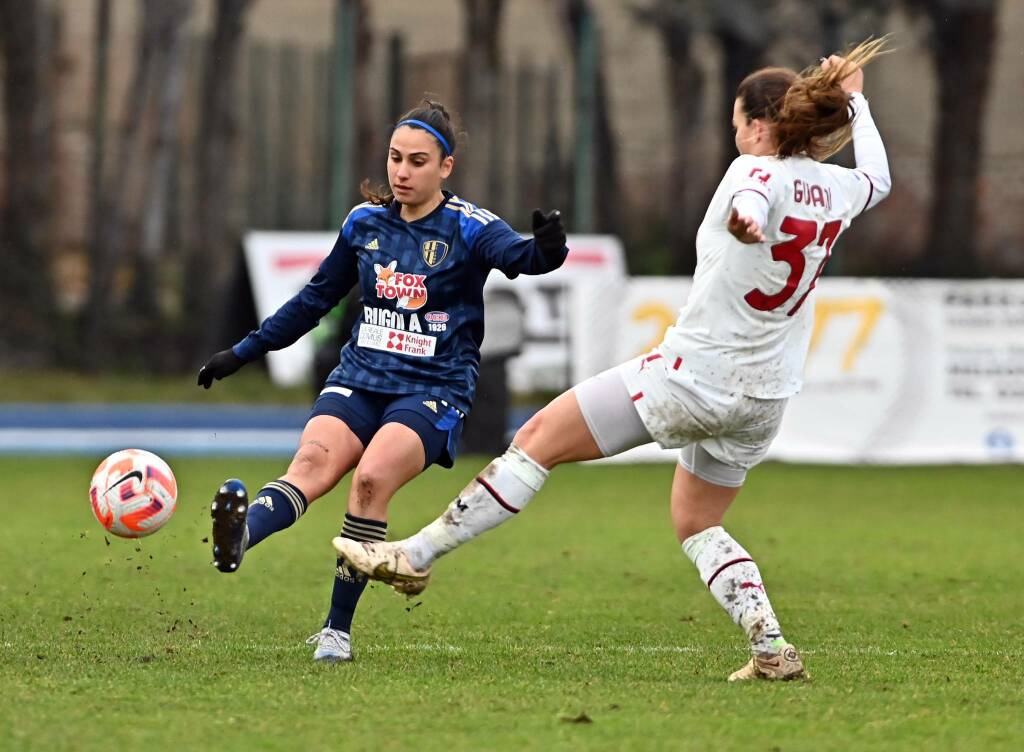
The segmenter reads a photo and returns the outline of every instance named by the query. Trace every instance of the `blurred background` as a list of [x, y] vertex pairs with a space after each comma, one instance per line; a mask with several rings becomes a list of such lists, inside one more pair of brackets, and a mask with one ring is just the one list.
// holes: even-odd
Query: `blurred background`
[[[194, 372], [209, 354], [236, 341], [258, 320], [242, 240], [249, 230], [337, 231], [364, 178], [383, 184], [387, 140], [395, 118], [428, 93], [459, 114], [461, 132], [452, 189], [526, 231], [532, 207], [560, 207], [572, 233], [609, 235], [620, 240], [628, 275], [690, 275], [694, 266], [694, 232], [725, 168], [735, 155], [730, 122], [734, 90], [745, 74], [765, 64], [799, 67], [872, 35], [891, 34], [894, 52], [869, 66], [865, 88], [888, 150], [895, 185], [890, 197], [847, 232], [826, 273], [845, 277], [949, 279], [1022, 276], [1024, 260], [1024, 3], [1013, 0], [431, 0], [0, 0], [0, 322], [0, 382], [7, 402], [232, 400], [307, 403], [316, 381], [291, 390], [274, 387], [254, 367], [205, 395], [194, 389]], [[852, 165], [850, 148], [835, 160]]]

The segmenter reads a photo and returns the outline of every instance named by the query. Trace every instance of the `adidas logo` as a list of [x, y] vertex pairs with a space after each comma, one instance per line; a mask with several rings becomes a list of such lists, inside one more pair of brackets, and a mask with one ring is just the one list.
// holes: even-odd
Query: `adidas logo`
[[436, 401], [432, 400], [428, 400], [421, 403], [436, 414], [438, 411]]
[[356, 582], [359, 573], [346, 562], [343, 562], [337, 565], [336, 574], [337, 579], [348, 582]]
[[254, 500], [253, 505], [257, 504], [262, 505], [266, 507], [271, 511], [274, 509], [272, 497], [268, 496], [261, 496]]
[[370, 242], [365, 245], [365, 250], [371, 251], [375, 251], [379, 250], [379, 245], [378, 238], [374, 237]]

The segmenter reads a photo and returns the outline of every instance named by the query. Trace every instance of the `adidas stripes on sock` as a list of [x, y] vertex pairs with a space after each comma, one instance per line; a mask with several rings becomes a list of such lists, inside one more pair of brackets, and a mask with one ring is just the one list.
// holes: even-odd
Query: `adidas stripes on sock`
[[[350, 567], [344, 559], [337, 558], [335, 576], [331, 600], [331, 606], [324, 626], [350, 633], [355, 608], [367, 584], [367, 577]], [[358, 517], [346, 513], [340, 536], [354, 540], [371, 542], [386, 540], [387, 522]]]
[[246, 523], [249, 535], [247, 548], [251, 548], [267, 537], [290, 526], [305, 512], [308, 505], [305, 495], [295, 485], [283, 480], [268, 482], [257, 494], [255, 499], [251, 502], [247, 512]]

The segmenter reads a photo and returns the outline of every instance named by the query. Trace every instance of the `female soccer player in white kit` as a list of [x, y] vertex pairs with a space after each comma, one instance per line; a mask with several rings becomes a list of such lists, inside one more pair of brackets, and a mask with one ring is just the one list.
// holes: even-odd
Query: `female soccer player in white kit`
[[[558, 464], [610, 456], [653, 440], [665, 448], [681, 448], [671, 492], [671, 517], [684, 553], [694, 563], [713, 596], [749, 637], [753, 658], [729, 679], [793, 679], [805, 674], [800, 655], [784, 638], [752, 556], [721, 527], [723, 515], [739, 492], [748, 470], [761, 461], [778, 431], [788, 398], [799, 391], [812, 328], [813, 302], [808, 300], [837, 239], [855, 217], [880, 202], [891, 189], [886, 153], [862, 92], [864, 65], [881, 52], [882, 40], [857, 45], [845, 58], [834, 56], [800, 74], [784, 68], [766, 68], [749, 75], [739, 86], [732, 116], [739, 155], [721, 181], [697, 234], [697, 263], [692, 290], [677, 320], [656, 350], [587, 380], [554, 400], [521, 428], [506, 453], [489, 464], [439, 518], [408, 539], [391, 543], [363, 543], [336, 537], [333, 542], [340, 556], [370, 577], [388, 582], [399, 592], [418, 593], [426, 586], [433, 560], [518, 513], [541, 488], [551, 469]], [[853, 133], [855, 170], [819, 162], [848, 142]]]

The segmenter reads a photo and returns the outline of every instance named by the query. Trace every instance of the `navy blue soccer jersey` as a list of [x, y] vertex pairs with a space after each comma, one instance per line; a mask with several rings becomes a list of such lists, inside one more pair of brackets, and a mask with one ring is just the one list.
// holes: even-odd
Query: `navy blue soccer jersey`
[[521, 274], [542, 274], [561, 266], [567, 253], [566, 247], [554, 258], [545, 256], [531, 239], [525, 239], [494, 214], [445, 191], [445, 199], [431, 214], [410, 223], [400, 219], [397, 201], [386, 207], [365, 203], [352, 208], [331, 251], [307, 286], [234, 347], [235, 354], [247, 361], [289, 345], [313, 328], [358, 282], [361, 291], [362, 311], [347, 344], [342, 348], [340, 362], [328, 379], [328, 383], [392, 394], [425, 393], [440, 398], [463, 412], [470, 412], [479, 369], [479, 350], [484, 334], [483, 285], [491, 269], [499, 269], [511, 279]]

